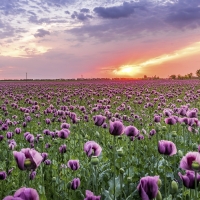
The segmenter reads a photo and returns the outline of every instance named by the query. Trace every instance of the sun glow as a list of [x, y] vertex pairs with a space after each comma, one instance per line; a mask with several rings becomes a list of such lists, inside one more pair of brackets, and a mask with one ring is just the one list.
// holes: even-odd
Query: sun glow
[[113, 73], [116, 75], [124, 75], [131, 76], [135, 75], [141, 71], [146, 67], [152, 66], [154, 65], [158, 65], [171, 60], [177, 59], [195, 54], [200, 53], [200, 42], [196, 42], [196, 43], [182, 49], [175, 51], [174, 52], [170, 54], [166, 54], [153, 58], [141, 63], [136, 64], [124, 65], [121, 66], [117, 69], [113, 70]]

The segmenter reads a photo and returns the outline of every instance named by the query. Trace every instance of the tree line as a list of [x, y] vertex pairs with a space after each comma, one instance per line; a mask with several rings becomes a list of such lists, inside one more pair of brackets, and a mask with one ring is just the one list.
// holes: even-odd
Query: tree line
[[[192, 75], [194, 74], [193, 73], [189, 73], [185, 75], [183, 75], [183, 76], [179, 74], [177, 75], [173, 74], [169, 76], [169, 78], [174, 79], [191, 79], [196, 77]], [[199, 79], [200, 77], [200, 70], [199, 68], [196, 72], [196, 75]]]

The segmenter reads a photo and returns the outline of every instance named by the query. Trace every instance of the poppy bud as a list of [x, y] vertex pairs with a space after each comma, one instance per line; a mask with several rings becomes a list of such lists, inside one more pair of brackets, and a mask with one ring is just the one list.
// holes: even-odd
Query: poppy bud
[[162, 182], [161, 179], [158, 179], [158, 180], [157, 184], [159, 188], [162, 186]]
[[95, 135], [98, 139], [100, 136], [99, 132], [96, 131], [95, 134]]
[[178, 150], [178, 156], [182, 158], [183, 156], [183, 152], [180, 150]]
[[124, 172], [125, 172], [123, 168], [120, 168], [119, 170], [120, 174], [124, 174]]
[[53, 177], [52, 180], [52, 182], [56, 182], [56, 177]]
[[39, 138], [39, 141], [43, 141], [44, 139], [41, 135]]
[[198, 145], [195, 143], [192, 144], [192, 148], [195, 152], [198, 148]]
[[117, 154], [119, 157], [123, 157], [124, 156], [124, 152], [122, 148], [121, 148], [117, 150]]
[[99, 160], [97, 156], [92, 156], [91, 161], [92, 166], [93, 165], [97, 165], [99, 162]]
[[177, 135], [176, 131], [172, 131], [171, 135], [172, 133], [172, 137], [174, 137], [174, 139]]
[[162, 130], [163, 132], [167, 131], [167, 130], [166, 126], [162, 126]]
[[129, 183], [133, 182], [132, 181], [132, 177], [127, 177], [128, 184]]
[[173, 180], [171, 183], [171, 190], [172, 194], [174, 194], [178, 192], [178, 186], [177, 182]]
[[158, 189], [157, 197], [156, 195], [156, 200], [162, 200], [162, 196], [159, 190]]

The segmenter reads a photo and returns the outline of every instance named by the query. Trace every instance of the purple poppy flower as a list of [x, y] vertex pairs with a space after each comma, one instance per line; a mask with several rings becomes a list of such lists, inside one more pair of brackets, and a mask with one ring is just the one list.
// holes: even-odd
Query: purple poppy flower
[[36, 176], [36, 171], [32, 171], [29, 176], [30, 180], [34, 180]]
[[158, 150], [160, 154], [162, 154], [166, 155], [171, 156], [177, 153], [177, 151], [176, 146], [173, 142], [164, 140], [160, 140], [158, 143]]
[[79, 160], [69, 160], [67, 164], [68, 167], [74, 171], [78, 170], [80, 167]]
[[4, 200], [39, 200], [39, 196], [36, 190], [32, 188], [26, 188], [25, 187], [18, 189], [14, 194], [14, 196], [8, 196], [3, 199]]
[[61, 154], [66, 153], [66, 145], [64, 145], [66, 144], [62, 145], [59, 147], [59, 151]]
[[101, 153], [102, 149], [100, 145], [93, 141], [90, 141], [86, 142], [84, 146], [84, 150], [86, 154], [88, 157], [95, 156], [99, 156]]
[[1, 142], [4, 138], [4, 136], [2, 135], [0, 135], [0, 140]]
[[7, 175], [5, 171], [1, 171], [0, 174], [0, 180], [5, 180], [7, 176]]
[[11, 150], [15, 150], [14, 149], [17, 145], [14, 139], [10, 140], [8, 140], [9, 145], [9, 149]]
[[6, 131], [10, 128], [9, 127], [7, 124], [2, 124], [1, 129], [1, 130]]
[[93, 119], [96, 126], [102, 126], [103, 122], [104, 123], [106, 119], [106, 117], [101, 115], [95, 115], [97, 116], [93, 116]]
[[39, 166], [43, 159], [43, 158], [40, 153], [33, 149], [27, 148], [25, 149], [21, 149], [21, 151], [20, 152], [14, 151], [13, 150], [13, 154], [15, 158], [15, 159], [20, 170], [32, 169], [34, 170]]
[[171, 117], [165, 118], [165, 123], [169, 125], [173, 125], [176, 124], [176, 119], [174, 117], [170, 116]]
[[45, 166], [46, 165], [50, 165], [51, 164], [51, 160], [48, 159], [44, 161]]
[[16, 134], [20, 134], [21, 132], [21, 128], [16, 128], [15, 131]]
[[199, 163], [200, 166], [200, 155], [199, 152], [190, 152], [188, 153], [181, 159], [180, 164], [180, 168], [182, 168], [184, 170], [188, 170], [193, 171], [192, 164], [194, 162], [195, 162]]
[[70, 128], [70, 124], [66, 123], [62, 123], [61, 125], [61, 129], [69, 129]]
[[6, 139], [11, 139], [12, 138], [14, 134], [11, 132], [7, 132], [6, 137], [8, 138]]
[[155, 135], [156, 134], [156, 130], [154, 129], [152, 129], [149, 134], [151, 136]]
[[86, 190], [86, 198], [85, 196], [84, 200], [100, 200], [101, 198], [101, 196], [95, 196], [94, 193], [88, 190]]
[[74, 178], [71, 183], [71, 188], [72, 190], [76, 190], [80, 185], [80, 179], [78, 178]]
[[23, 122], [22, 126], [25, 128], [27, 125], [27, 123], [25, 122]]
[[138, 140], [144, 140], [144, 136], [141, 134], [140, 133], [137, 137]]
[[122, 122], [118, 121], [113, 121], [115, 122], [110, 121], [110, 124], [109, 131], [111, 135], [118, 136], [122, 134], [123, 134], [124, 130], [124, 126]]
[[28, 132], [27, 131], [24, 135], [24, 136], [27, 142], [28, 141], [29, 143], [33, 143], [34, 141], [34, 136]]
[[45, 129], [44, 131], [43, 129], [43, 133], [46, 135], [50, 135], [50, 130], [49, 129]]
[[161, 117], [159, 115], [155, 115], [157, 116], [154, 116], [154, 121], [155, 123], [159, 123], [161, 121]]
[[193, 118], [197, 118], [197, 111], [195, 110], [189, 110], [190, 111], [187, 111], [186, 115], [188, 116], [186, 117]]
[[47, 125], [51, 124], [51, 120], [47, 118], [48, 119], [45, 119], [46, 124], [49, 124]]
[[61, 139], [65, 139], [69, 136], [70, 132], [68, 129], [63, 129], [58, 132], [58, 137], [63, 138]]
[[104, 122], [102, 125], [102, 128], [106, 129], [108, 127], [107, 123]]
[[48, 153], [44, 152], [41, 154], [43, 158], [42, 162], [43, 162], [47, 159], [48, 155]]
[[46, 150], [47, 149], [51, 147], [51, 144], [47, 143], [45, 145]]
[[[187, 170], [185, 175], [183, 175], [179, 172], [178, 174], [182, 181], [183, 181], [183, 185], [187, 188], [191, 189], [195, 189], [195, 175], [194, 171], [189, 171]], [[197, 176], [197, 187], [200, 181], [200, 176], [198, 173]]]
[[153, 176], [155, 177], [149, 176], [147, 176], [140, 179], [140, 181], [139, 186], [138, 184], [137, 188], [139, 192], [139, 194], [142, 199], [143, 200], [149, 200], [154, 199], [157, 195], [158, 191], [158, 187], [157, 183], [159, 179], [159, 176]]
[[124, 132], [127, 136], [131, 137], [129, 136], [134, 136], [134, 137], [138, 135], [139, 134], [139, 130], [135, 127], [130, 125], [131, 126], [127, 126], [124, 130]]

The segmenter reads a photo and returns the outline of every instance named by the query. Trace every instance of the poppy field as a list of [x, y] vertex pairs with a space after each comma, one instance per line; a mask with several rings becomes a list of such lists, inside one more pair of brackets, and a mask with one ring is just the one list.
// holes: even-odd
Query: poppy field
[[156, 200], [174, 200], [200, 200], [200, 145], [200, 123], [199, 118], [200, 100], [200, 80], [141, 80], [139, 81], [86, 81], [40, 82], [0, 82], [0, 149], [1, 153], [0, 160], [0, 199], [7, 200], [58, 200]]

